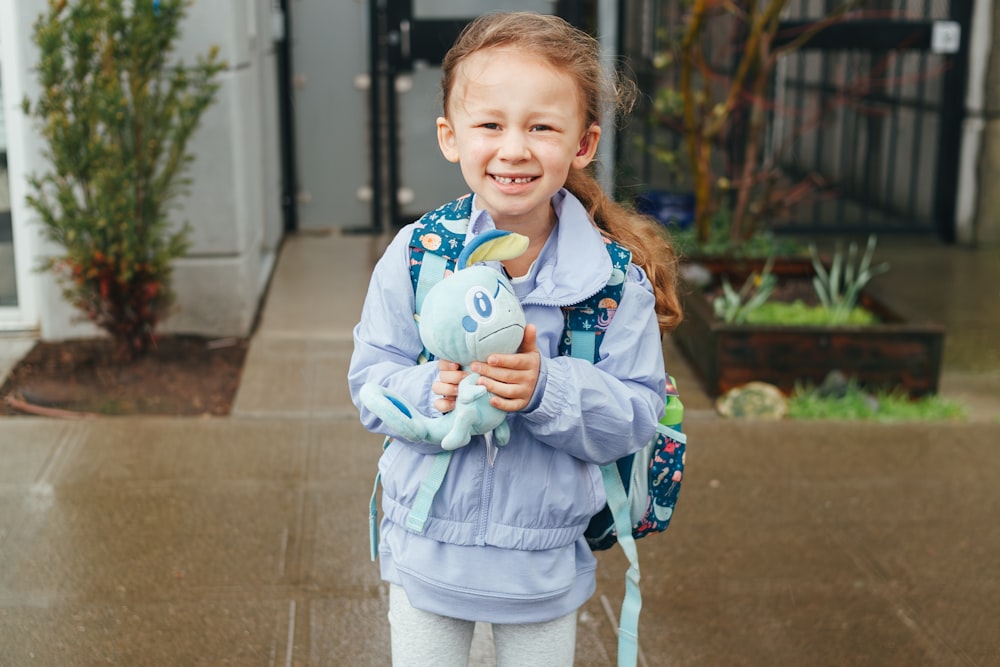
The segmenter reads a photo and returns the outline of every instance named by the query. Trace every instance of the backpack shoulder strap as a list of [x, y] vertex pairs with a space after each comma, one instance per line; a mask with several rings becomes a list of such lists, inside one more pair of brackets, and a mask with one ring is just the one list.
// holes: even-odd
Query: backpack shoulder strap
[[415, 315], [419, 315], [424, 298], [432, 286], [454, 271], [457, 260], [464, 247], [466, 233], [470, 223], [472, 195], [466, 195], [425, 214], [419, 219], [412, 233], [409, 246], [410, 252], [410, 275], [415, 297]]
[[[621, 300], [624, 289], [625, 278], [631, 259], [630, 251], [614, 241], [604, 239], [613, 265], [612, 279], [598, 293], [580, 303], [563, 309], [565, 318], [564, 333], [560, 346], [560, 354], [587, 360], [596, 364], [600, 359], [600, 344]], [[617, 539], [629, 562], [626, 578], [625, 593], [619, 620], [618, 665], [636, 665], [638, 657], [638, 621], [642, 603], [639, 585], [640, 573], [636, 544], [633, 537], [628, 496], [617, 461], [601, 467], [608, 507], [613, 518]]]
[[584, 301], [563, 308], [564, 318], [564, 331], [559, 348], [559, 355], [585, 359], [596, 364], [600, 359], [600, 347], [604, 333], [611, 321], [621, 300], [624, 289], [625, 278], [631, 259], [631, 252], [616, 242], [603, 238], [613, 266], [611, 278], [601, 290]]

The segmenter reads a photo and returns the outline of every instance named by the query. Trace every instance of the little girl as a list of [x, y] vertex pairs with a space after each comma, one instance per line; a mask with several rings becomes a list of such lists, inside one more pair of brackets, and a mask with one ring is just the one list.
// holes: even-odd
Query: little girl
[[[380, 570], [389, 587], [392, 654], [395, 665], [467, 665], [475, 621], [491, 622], [499, 665], [573, 665], [577, 609], [594, 593], [596, 560], [582, 535], [591, 518], [606, 501], [599, 466], [631, 453], [650, 439], [663, 412], [665, 377], [660, 334], [680, 322], [673, 251], [654, 223], [611, 202], [588, 171], [601, 136], [600, 111], [610, 99], [625, 111], [631, 101], [601, 67], [597, 41], [556, 17], [525, 12], [482, 16], [467, 27], [443, 61], [444, 116], [437, 119], [438, 140], [445, 159], [457, 163], [474, 196], [466, 241], [492, 228], [517, 232], [529, 238], [528, 251], [497, 266], [509, 276], [529, 322], [519, 352], [472, 365], [496, 407], [509, 413], [510, 442], [491, 457], [481, 435], [454, 452], [443, 484], [435, 497], [423, 533], [408, 531], [405, 521], [437, 445], [394, 438], [379, 461], [383, 487]], [[451, 411], [464, 370], [447, 360], [418, 365], [422, 347], [415, 322], [409, 248], [413, 224], [401, 229], [374, 270], [355, 340], [348, 381], [364, 425], [373, 432], [396, 436], [357, 400], [361, 385], [372, 381], [406, 398], [425, 414]], [[598, 364], [558, 354], [565, 319], [561, 309], [590, 297], [606, 285], [613, 271], [604, 237], [615, 240], [633, 253], [621, 301], [603, 337]]]

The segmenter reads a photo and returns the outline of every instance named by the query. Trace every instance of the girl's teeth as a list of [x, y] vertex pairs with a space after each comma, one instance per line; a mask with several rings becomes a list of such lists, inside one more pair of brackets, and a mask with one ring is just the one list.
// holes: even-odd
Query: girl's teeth
[[534, 178], [530, 177], [523, 177], [513, 178], [498, 176], [493, 177], [501, 184], [522, 184], [530, 182]]

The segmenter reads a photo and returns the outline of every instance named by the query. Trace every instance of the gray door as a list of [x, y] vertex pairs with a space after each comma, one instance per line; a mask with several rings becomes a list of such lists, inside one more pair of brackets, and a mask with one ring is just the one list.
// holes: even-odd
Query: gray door
[[367, 53], [367, 3], [360, 0], [298, 0], [289, 4], [292, 46], [292, 95], [294, 112], [298, 226], [301, 231], [370, 226], [370, 206], [365, 197], [370, 179], [368, 146], [369, 122], [367, 99], [368, 62]]

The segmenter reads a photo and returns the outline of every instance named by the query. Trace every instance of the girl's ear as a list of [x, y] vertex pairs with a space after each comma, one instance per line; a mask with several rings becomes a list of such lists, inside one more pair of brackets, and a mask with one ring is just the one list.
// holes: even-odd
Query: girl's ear
[[594, 122], [586, 131], [581, 139], [578, 151], [572, 162], [572, 166], [578, 169], [582, 169], [588, 165], [594, 159], [601, 134], [601, 127]]
[[441, 152], [448, 161], [455, 163], [459, 162], [459, 156], [456, 137], [454, 130], [449, 121], [444, 117], [438, 117], [436, 121], [437, 131], [437, 136]]

